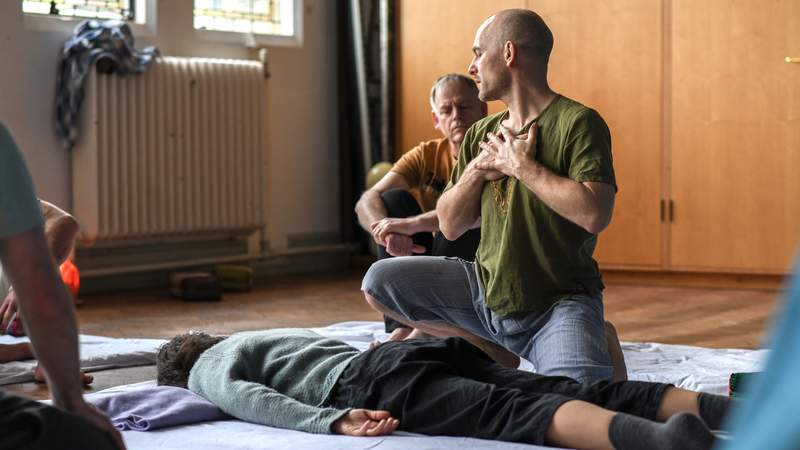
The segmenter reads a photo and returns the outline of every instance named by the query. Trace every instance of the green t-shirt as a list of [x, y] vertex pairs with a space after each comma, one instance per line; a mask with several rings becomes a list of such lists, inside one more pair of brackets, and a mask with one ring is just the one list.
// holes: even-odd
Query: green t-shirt
[[[502, 316], [528, 312], [543, 312], [557, 301], [576, 293], [597, 294], [604, 288], [597, 264], [592, 257], [597, 237], [553, 211], [517, 179], [506, 177], [500, 180], [486, 183], [481, 196], [481, 240], [476, 256], [476, 265], [489, 309]], [[612, 162], [610, 133], [606, 124], [597, 112], [563, 96], [557, 96], [534, 121], [539, 127], [535, 160], [556, 174], [579, 182], [594, 181], [616, 185]], [[451, 177], [450, 186], [456, 183], [467, 165], [480, 151], [479, 143], [484, 140], [487, 132], [498, 132], [500, 123], [507, 117], [508, 111], [503, 111], [475, 123], [468, 131], [463, 142], [458, 162]]]
[[43, 225], [43, 218], [41, 209], [33, 188], [31, 177], [12, 137], [4, 125], [0, 122], [0, 239], [16, 235], [35, 227]]

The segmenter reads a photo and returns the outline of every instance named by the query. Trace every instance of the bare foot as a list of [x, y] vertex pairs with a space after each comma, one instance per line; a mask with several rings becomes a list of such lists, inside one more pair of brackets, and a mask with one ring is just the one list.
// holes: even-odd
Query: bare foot
[[[392, 341], [397, 341], [415, 339], [433, 338], [435, 337], [416, 328], [401, 327], [394, 330], [392, 332], [385, 342]], [[381, 345], [384, 341], [375, 340], [369, 343], [369, 349], [373, 349]]]
[[406, 339], [416, 330], [408, 327], [401, 327], [393, 330], [386, 341], [398, 341]]
[[[34, 380], [38, 383], [46, 383], [45, 375], [43, 369], [37, 365], [34, 374]], [[93, 381], [93, 376], [82, 371], [81, 370], [80, 374], [82, 382], [84, 386], [89, 386]]]
[[605, 321], [605, 330], [609, 354], [614, 369], [612, 381], [624, 381], [628, 379], [626, 366], [624, 357], [615, 327], [612, 323]]
[[431, 338], [435, 337], [422, 331], [416, 328], [415, 327], [408, 335], [405, 339], [405, 340], [416, 339], [423, 339]]

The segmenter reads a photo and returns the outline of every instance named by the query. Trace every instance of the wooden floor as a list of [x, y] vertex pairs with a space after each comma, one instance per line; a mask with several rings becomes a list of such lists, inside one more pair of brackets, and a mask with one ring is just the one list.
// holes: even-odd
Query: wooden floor
[[[346, 273], [279, 277], [269, 280], [250, 293], [226, 294], [223, 301], [206, 303], [186, 302], [170, 298], [165, 291], [146, 291], [85, 297], [77, 312], [81, 333], [117, 337], [138, 337], [167, 338], [190, 329], [221, 333], [278, 327], [311, 327], [352, 320], [380, 320], [380, 316], [367, 306], [359, 289], [363, 270]], [[605, 290], [606, 317], [616, 325], [621, 340], [646, 341], [714, 347], [754, 348], [760, 345], [765, 330], [776, 307], [779, 294], [775, 292], [625, 285], [612, 285]], [[89, 391], [156, 378], [153, 366], [96, 372], [94, 385]], [[4, 389], [35, 398], [49, 398], [46, 387], [32, 383], [4, 386]]]

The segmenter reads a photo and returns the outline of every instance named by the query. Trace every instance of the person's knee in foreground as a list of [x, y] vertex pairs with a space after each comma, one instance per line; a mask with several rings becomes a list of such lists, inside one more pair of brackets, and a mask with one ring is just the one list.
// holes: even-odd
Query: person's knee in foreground
[[[480, 237], [480, 230], [474, 230], [453, 241], [447, 240], [439, 231], [436, 203], [447, 183], [459, 152], [461, 143], [468, 128], [486, 115], [487, 105], [478, 99], [478, 89], [473, 80], [465, 75], [451, 73], [439, 77], [431, 88], [430, 97], [431, 115], [434, 127], [441, 134], [441, 138], [423, 142], [407, 152], [393, 165], [392, 169], [373, 186], [367, 189], [356, 204], [355, 210], [360, 224], [370, 235], [377, 246], [378, 259], [419, 254], [458, 257], [473, 261]], [[389, 318], [385, 318], [386, 331], [392, 334], [391, 339], [415, 338], [422, 335], [418, 332], [412, 333], [412, 329]], [[411, 189], [417, 192], [419, 201], [410, 193]]]
[[161, 347], [157, 358], [158, 384], [189, 388], [239, 419], [271, 426], [309, 432], [369, 436], [391, 434], [395, 429], [431, 435], [463, 436], [544, 445], [599, 449], [709, 449], [715, 439], [710, 430], [718, 428], [729, 406], [729, 398], [688, 391], [664, 384], [628, 381], [582, 384], [565, 377], [549, 377], [502, 367], [469, 342], [459, 338], [388, 342], [362, 353], [345, 343], [303, 329], [278, 329], [266, 331], [238, 333], [226, 338], [195, 332], [177, 336]]
[[[441, 233], [451, 240], [480, 225], [481, 237], [474, 265], [460, 272], [464, 281], [475, 273], [479, 282], [470, 296], [476, 304], [482, 302], [476, 310], [479, 317], [485, 314], [484, 334], [493, 336], [496, 344], [530, 360], [543, 374], [564, 375], [581, 380], [612, 379], [612, 355], [622, 356], [613, 332], [605, 331], [602, 306], [603, 282], [593, 254], [598, 234], [610, 224], [616, 190], [609, 130], [599, 113], [551, 90], [547, 80], [548, 63], [554, 37], [540, 16], [528, 10], [504, 10], [486, 20], [477, 31], [469, 71], [479, 86], [479, 97], [482, 101], [501, 100], [509, 109], [476, 122], [466, 133], [448, 186], [436, 205]], [[368, 283], [369, 272], [363, 286], [371, 305], [415, 302], [418, 310], [426, 308], [415, 300], [436, 286], [427, 285], [401, 291], [398, 298], [382, 298], [369, 294], [369, 290], [379, 291], [382, 287]], [[385, 265], [404, 266], [406, 272], [394, 271], [389, 276], [415, 280], [421, 274], [410, 265], [388, 260]], [[564, 325], [573, 319], [559, 315], [569, 310], [582, 314], [582, 331]], [[572, 341], [571, 351], [549, 351], [549, 342]], [[464, 323], [440, 317], [450, 328], [465, 329]], [[417, 326], [412, 317], [395, 314], [395, 319]], [[613, 345], [613, 352], [601, 346], [602, 341]]]
[[29, 449], [64, 449], [87, 448], [98, 449], [125, 448], [121, 436], [106, 417], [85, 402], [79, 368], [77, 331], [73, 303], [55, 268], [44, 233], [44, 221], [39, 203], [35, 196], [30, 175], [9, 132], [0, 123], [0, 235], [0, 260], [4, 275], [8, 276], [16, 291], [17, 301], [33, 350], [47, 378], [54, 407], [0, 392], [0, 448]]

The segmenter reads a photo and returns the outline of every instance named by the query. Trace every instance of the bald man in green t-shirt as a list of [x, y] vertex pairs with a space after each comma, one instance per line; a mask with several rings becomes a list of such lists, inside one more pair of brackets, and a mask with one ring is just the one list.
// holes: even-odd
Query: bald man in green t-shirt
[[598, 235], [610, 222], [616, 190], [609, 129], [597, 112], [550, 90], [547, 80], [547, 65], [554, 38], [542, 18], [530, 10], [504, 10], [487, 19], [476, 32], [469, 72], [476, 80], [482, 101], [501, 100], [508, 109], [477, 122], [468, 130], [448, 187], [437, 206], [441, 231], [449, 239], [455, 239], [467, 230], [481, 226], [482, 233], [475, 263], [433, 257], [379, 261], [370, 268], [362, 285], [367, 300], [377, 311], [437, 336], [462, 336], [495, 356], [499, 346], [531, 361], [539, 374], [568, 376], [582, 382], [611, 379], [614, 372], [604, 329], [601, 274], [592, 256]]

